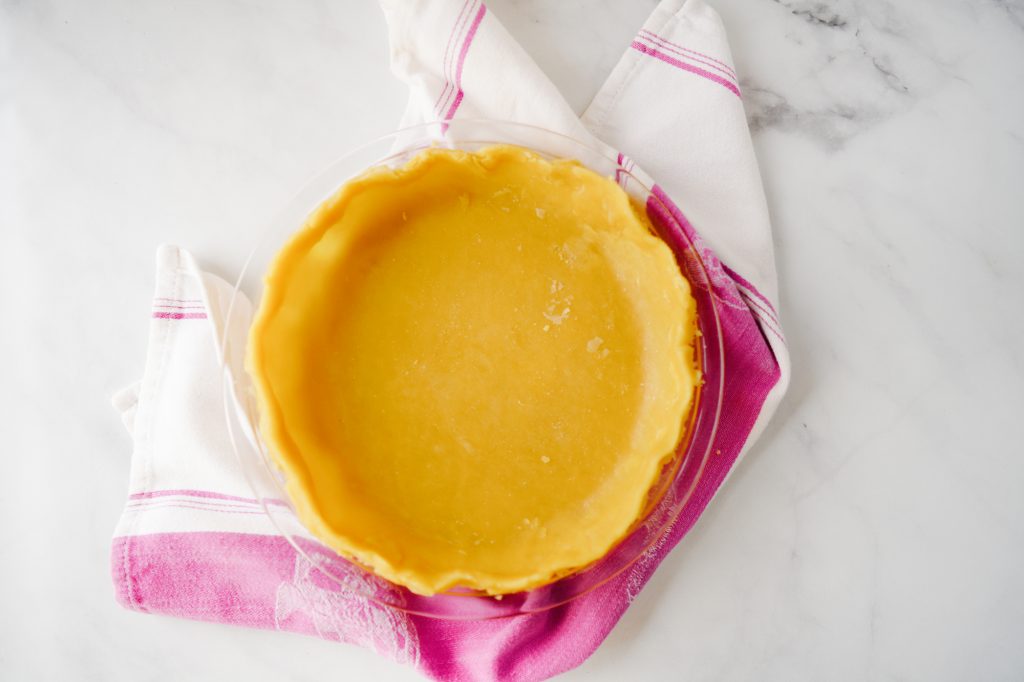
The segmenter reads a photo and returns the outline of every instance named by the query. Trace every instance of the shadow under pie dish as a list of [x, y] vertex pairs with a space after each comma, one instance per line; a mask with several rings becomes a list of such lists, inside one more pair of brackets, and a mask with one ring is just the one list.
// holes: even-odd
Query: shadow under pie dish
[[640, 525], [673, 484], [696, 424], [703, 345], [692, 287], [642, 204], [612, 181], [579, 162], [497, 140], [468, 149], [425, 146], [353, 177], [321, 204], [272, 256], [245, 353], [253, 430], [297, 518], [316, 540], [378, 576], [417, 595], [459, 594], [506, 595], [549, 585], [595, 565]]

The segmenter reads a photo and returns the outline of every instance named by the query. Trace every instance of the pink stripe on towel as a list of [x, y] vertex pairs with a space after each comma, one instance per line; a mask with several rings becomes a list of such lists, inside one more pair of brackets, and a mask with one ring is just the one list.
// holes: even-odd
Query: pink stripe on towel
[[206, 313], [183, 313], [163, 312], [157, 311], [152, 314], [153, 319], [171, 319], [175, 320], [184, 319], [207, 319]]
[[172, 502], [160, 502], [143, 506], [138, 506], [129, 504], [126, 508], [135, 512], [150, 511], [156, 509], [186, 509], [217, 513], [265, 516], [264, 510], [257, 508], [251, 508], [247, 509], [235, 507], [225, 507], [170, 501]]
[[755, 296], [767, 307], [771, 314], [774, 321], [778, 322], [778, 314], [771, 302], [763, 295], [747, 280], [738, 273], [723, 263], [722, 267], [725, 272], [741, 286]]
[[129, 608], [203, 620], [266, 628], [274, 628], [274, 601], [268, 597], [293, 571], [295, 551], [285, 538], [232, 533], [199, 532], [195, 533], [169, 533], [115, 538], [112, 548], [112, 567], [117, 600]]
[[660, 60], [679, 69], [689, 72], [721, 85], [738, 97], [742, 97], [740, 91], [737, 85], [719, 75], [685, 62], [679, 60], [652, 47], [638, 41], [633, 41], [631, 47], [640, 52]]
[[787, 345], [785, 338], [777, 325], [768, 314], [763, 307], [757, 300], [738, 287], [737, 289], [741, 297], [750, 307], [755, 317], [763, 327], [772, 332], [780, 341], [783, 345]]
[[175, 496], [189, 497], [233, 501], [254, 504], [260, 504], [264, 502], [275, 505], [288, 506], [284, 501], [275, 499], [268, 499], [261, 501], [254, 498], [242, 497], [203, 490], [185, 489], [170, 489], [168, 490], [159, 490], [135, 493], [129, 496], [129, 500], [149, 499], [158, 497]]
[[457, 110], [463, 99], [464, 94], [461, 88], [463, 67], [470, 46], [475, 36], [477, 30], [487, 10], [485, 5], [481, 5], [470, 27], [464, 40], [459, 54], [455, 77], [455, 82], [457, 89], [456, 97], [444, 118], [446, 120], [451, 120]]
[[443, 108], [443, 103], [447, 103], [449, 91], [452, 87], [452, 80], [450, 74], [450, 59], [453, 43], [457, 35], [461, 33], [462, 27], [464, 23], [467, 10], [471, 5], [471, 0], [464, 0], [464, 3], [450, 32], [448, 41], [444, 52], [442, 66], [442, 75], [445, 80], [444, 87], [438, 97], [434, 105], [433, 110], [439, 115]]
[[673, 42], [646, 29], [641, 29], [640, 34], [649, 39], [665, 46], [669, 46], [676, 49], [673, 51], [682, 51], [703, 58], [712, 62], [719, 67], [733, 79], [738, 81], [738, 77], [733, 68], [726, 63], [709, 55], [696, 51]]
[[[332, 553], [312, 543], [304, 549], [306, 555], [299, 554], [286, 537], [224, 532], [184, 532], [115, 537], [111, 550], [111, 566], [116, 598], [122, 605], [135, 610], [249, 627], [296, 632], [367, 647], [392, 660], [420, 668], [420, 642], [412, 617], [376, 602], [392, 589], [354, 567], [344, 587], [322, 573], [316, 565], [321, 561], [336, 560]], [[481, 647], [487, 643], [479, 636]]]
[[656, 49], [664, 50], [675, 55], [684, 60], [705, 66], [718, 72], [725, 78], [731, 82], [736, 83], [736, 79], [733, 75], [715, 64], [705, 59], [688, 54], [674, 47], [659, 42], [653, 38], [640, 35], [637, 40], [648, 42]]

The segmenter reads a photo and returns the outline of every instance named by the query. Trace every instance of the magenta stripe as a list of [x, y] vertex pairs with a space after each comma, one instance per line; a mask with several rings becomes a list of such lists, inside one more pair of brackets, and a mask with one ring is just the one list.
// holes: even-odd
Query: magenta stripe
[[463, 100], [464, 94], [461, 89], [457, 91], [455, 99], [452, 104], [448, 111], [443, 119], [447, 121], [452, 119], [455, 112]]
[[781, 329], [778, 321], [765, 306], [747, 292], [741, 287], [737, 286], [738, 293], [743, 297], [746, 302], [758, 312], [760, 317], [765, 317], [781, 331]]
[[153, 312], [152, 317], [155, 319], [172, 319], [176, 320], [181, 319], [207, 319], [206, 313], [182, 313], [162, 312], [156, 311], [158, 312]]
[[[257, 502], [239, 502], [212, 500], [200, 498], [192, 498], [184, 501], [190, 504], [199, 505], [214, 508], [243, 508], [251, 510], [260, 506]], [[157, 497], [157, 498], [130, 500], [127, 505], [128, 508], [149, 508], [160, 505], [169, 504], [175, 504], [179, 501], [172, 498]]]
[[251, 508], [247, 509], [204, 506], [197, 504], [190, 504], [186, 502], [164, 502], [143, 507], [133, 506], [126, 507], [127, 511], [140, 513], [147, 512], [159, 509], [185, 509], [203, 511], [214, 513], [265, 516], [266, 512], [260, 508]]
[[652, 37], [644, 36], [640, 36], [640, 40], [646, 40], [653, 43], [654, 47], [666, 50], [686, 60], [704, 65], [722, 74], [726, 78], [732, 82], [736, 83], [736, 77], [731, 73], [723, 69], [719, 66], [705, 59], [688, 54], [670, 44], [666, 44], [660, 43], [656, 40], [657, 36]]
[[462, 15], [466, 12], [466, 8], [469, 4], [470, 0], [463, 0], [462, 6], [457, 15], [451, 31], [449, 31], [449, 38], [444, 45], [444, 53], [441, 57], [441, 76], [444, 80], [444, 86], [438, 94], [437, 99], [434, 103], [434, 111], [436, 112], [441, 102], [441, 97], [447, 94], [447, 90], [452, 83], [449, 77], [449, 55], [452, 54], [452, 43], [462, 23]]
[[620, 152], [617, 155], [617, 163], [618, 167], [615, 172], [615, 181], [625, 188], [631, 175], [632, 171], [636, 166], [635, 162], [629, 157]]
[[438, 98], [437, 102], [435, 103], [434, 108], [435, 115], [440, 116], [441, 109], [442, 109], [441, 105], [442, 97], [446, 103], [447, 97], [448, 92], [451, 87], [451, 83], [446, 79], [444, 86], [441, 93]]
[[443, 57], [442, 70], [442, 74], [445, 79], [445, 84], [434, 106], [434, 111], [439, 114], [442, 108], [442, 99], [447, 103], [447, 94], [452, 85], [449, 70], [450, 59], [449, 58], [452, 53], [452, 49], [453, 42], [457, 34], [461, 32], [462, 26], [467, 15], [467, 10], [471, 4], [471, 0], [464, 0], [463, 5], [451, 30]]
[[266, 513], [261, 509], [256, 509], [246, 510], [234, 508], [222, 508], [212, 507], [183, 503], [162, 503], [146, 507], [139, 508], [128, 507], [134, 511], [147, 511], [155, 509], [168, 508], [196, 510], [228, 514], [253, 515], [262, 516]]
[[748, 290], [764, 303], [770, 310], [774, 318], [778, 321], [778, 315], [772, 303], [763, 295], [757, 289], [757, 288], [744, 278], [737, 272], [723, 263], [722, 266], [727, 275], [741, 286]]
[[[285, 537], [237, 533], [188, 532], [115, 537], [111, 549], [111, 568], [118, 602], [131, 609], [182, 617], [273, 629], [279, 625], [274, 613], [278, 587], [293, 579], [296, 551]], [[308, 622], [293, 617], [283, 629], [297, 630]], [[307, 631], [317, 634], [311, 620]]]
[[633, 41], [631, 47], [640, 52], [646, 54], [678, 68], [695, 74], [713, 82], [720, 84], [738, 97], [741, 97], [740, 91], [736, 85], [730, 81], [725, 79], [718, 75], [684, 62], [637, 41]]
[[[208, 491], [191, 489], [167, 489], [134, 493], [129, 496], [129, 500], [147, 499], [168, 496], [183, 496], [208, 499], [216, 499], [259, 504], [262, 502], [254, 498], [248, 498]], [[284, 501], [275, 499], [268, 499], [263, 501], [269, 504], [284, 506], [288, 506]]]
[[481, 5], [470, 27], [461, 49], [457, 64], [455, 78], [456, 83], [461, 87], [461, 80], [465, 59], [476, 32], [486, 12], [486, 6]]
[[161, 297], [154, 297], [153, 301], [167, 301], [179, 303], [201, 303], [203, 299], [180, 299]]
[[748, 304], [752, 306], [763, 315], [765, 316], [781, 330], [781, 325], [779, 321], [765, 305], [745, 291], [743, 287], [737, 285], [737, 290], [748, 302]]
[[772, 332], [780, 341], [783, 345], [788, 347], [786, 340], [780, 329], [768, 318], [763, 310], [754, 299], [741, 290], [737, 288], [738, 293], [751, 309], [755, 319], [766, 329]]
[[462, 74], [466, 56], [480, 24], [486, 12], [486, 6], [481, 4], [463, 42], [460, 52], [456, 68], [455, 81], [458, 90], [455, 98], [445, 117], [445, 120], [451, 120], [462, 101], [464, 94], [461, 88], [461, 84]]
[[640, 33], [645, 34], [649, 37], [678, 49], [706, 59], [718, 65], [730, 75], [734, 78], [738, 80], [738, 76], [732, 67], [726, 63], [714, 57], [683, 46], [675, 43], [647, 29], [641, 29]]
[[442, 98], [446, 95], [449, 89], [451, 84], [446, 80], [443, 88], [437, 99], [433, 108], [435, 115], [439, 115], [440, 110], [440, 106]]

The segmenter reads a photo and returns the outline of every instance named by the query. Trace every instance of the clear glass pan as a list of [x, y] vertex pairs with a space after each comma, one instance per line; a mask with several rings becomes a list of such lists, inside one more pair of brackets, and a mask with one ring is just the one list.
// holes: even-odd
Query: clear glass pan
[[458, 120], [420, 125], [382, 137], [347, 154], [310, 182], [273, 220], [253, 248], [239, 277], [223, 326], [226, 331], [249, 323], [246, 310], [235, 302], [243, 288], [258, 305], [262, 276], [281, 246], [305, 223], [307, 216], [348, 180], [377, 165], [400, 166], [419, 151], [432, 145], [473, 151], [496, 144], [516, 144], [549, 158], [573, 158], [601, 175], [615, 178], [639, 205], [645, 208], [659, 236], [671, 247], [697, 301], [699, 329], [697, 357], [703, 378], [678, 447], [649, 494], [646, 510], [623, 540], [603, 558], [542, 587], [520, 593], [495, 597], [458, 589], [426, 598], [378, 577], [320, 544], [299, 523], [285, 491], [283, 479], [258, 432], [258, 414], [251, 382], [244, 368], [245, 348], [234, 345], [226, 332], [223, 341], [223, 386], [227, 424], [239, 466], [276, 528], [322, 575], [324, 588], [352, 590], [378, 603], [423, 616], [450, 619], [489, 619], [539, 612], [564, 604], [589, 592], [627, 570], [663, 537], [688, 503], [703, 474], [719, 422], [725, 373], [720, 324], [703, 259], [667, 206], [607, 149], [598, 149], [549, 130], [521, 124], [484, 120]]

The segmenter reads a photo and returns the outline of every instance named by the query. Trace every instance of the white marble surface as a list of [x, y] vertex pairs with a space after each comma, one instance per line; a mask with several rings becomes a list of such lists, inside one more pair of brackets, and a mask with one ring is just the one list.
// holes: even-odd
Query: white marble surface
[[[1024, 677], [1024, 302], [1024, 6], [1017, 0], [713, 0], [729, 29], [775, 224], [783, 309], [796, 369], [790, 394], [771, 428], [691, 535], [666, 562], [602, 648], [566, 680], [1010, 680]], [[374, 2], [233, 0], [203, 2], [18, 0], [0, 3], [0, 352], [6, 360], [0, 389], [4, 482], [0, 489], [0, 680], [414, 679], [417, 675], [355, 648], [298, 637], [127, 613], [113, 603], [106, 549], [125, 491], [129, 443], [107, 397], [142, 370], [154, 248], [161, 240], [185, 245], [222, 274], [237, 270], [247, 237], [305, 178], [353, 145], [392, 128], [404, 104], [404, 90], [387, 72], [384, 23]], [[582, 110], [654, 2], [495, 0], [489, 5]]]

